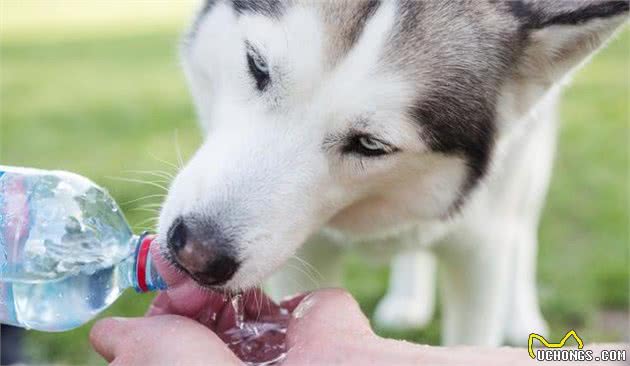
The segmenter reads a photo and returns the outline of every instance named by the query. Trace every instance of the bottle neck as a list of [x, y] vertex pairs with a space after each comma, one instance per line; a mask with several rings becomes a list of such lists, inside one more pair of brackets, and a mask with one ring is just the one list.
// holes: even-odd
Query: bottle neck
[[130, 274], [130, 284], [134, 287], [137, 292], [142, 293], [146, 292], [166, 289], [167, 287], [166, 283], [158, 273], [153, 261], [150, 248], [155, 238], [155, 235], [145, 233], [139, 236], [134, 236], [132, 240], [135, 244], [136, 248], [134, 258], [133, 268]]

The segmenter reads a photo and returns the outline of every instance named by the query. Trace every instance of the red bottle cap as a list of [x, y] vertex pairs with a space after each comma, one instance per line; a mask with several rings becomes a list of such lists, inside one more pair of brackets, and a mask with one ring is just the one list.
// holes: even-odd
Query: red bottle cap
[[142, 237], [138, 250], [136, 266], [136, 276], [138, 289], [142, 292], [148, 292], [149, 290], [147, 284], [146, 273], [147, 275], [147, 257], [148, 257], [151, 244], [155, 238], [155, 235], [151, 234], [147, 234]]

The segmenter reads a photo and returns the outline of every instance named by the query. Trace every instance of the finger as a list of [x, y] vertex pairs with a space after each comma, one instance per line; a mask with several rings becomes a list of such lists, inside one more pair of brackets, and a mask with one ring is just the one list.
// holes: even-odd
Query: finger
[[282, 300], [279, 305], [280, 307], [289, 311], [289, 312], [293, 312], [294, 310], [306, 296], [307, 296], [312, 292], [308, 291], [310, 292], [305, 292], [290, 296]]
[[169, 315], [180, 315], [196, 320], [210, 329], [216, 332], [217, 326], [217, 322], [220, 318], [224, 308], [228, 305], [227, 299], [223, 295], [215, 293], [205, 294], [192, 293], [190, 297], [183, 295], [181, 288], [178, 292], [172, 295], [176, 298], [172, 300], [170, 292], [163, 292], [158, 294], [150, 306], [146, 316]]
[[90, 339], [96, 351], [109, 361], [116, 359], [134, 360], [133, 364], [201, 364], [210, 362], [220, 364], [238, 364], [236, 357], [215, 334], [202, 325], [190, 319], [179, 316], [167, 315], [144, 318], [131, 318], [122, 320], [118, 318], [111, 318], [102, 320], [96, 323], [90, 334]]
[[124, 333], [123, 329], [127, 328], [122, 324], [128, 320], [124, 318], [106, 318], [96, 322], [90, 332], [89, 337], [90, 342], [95, 351], [101, 355], [107, 362], [112, 362], [116, 355], [116, 350], [122, 340]]
[[287, 340], [289, 347], [301, 342], [313, 346], [314, 342], [324, 343], [351, 335], [357, 340], [363, 337], [374, 336], [368, 320], [361, 310], [357, 302], [348, 292], [338, 289], [327, 289], [313, 292], [304, 298], [292, 313], [287, 334]]
[[210, 310], [216, 312], [220, 311], [227, 301], [224, 295], [202, 288], [195, 283], [191, 282], [185, 282], [173, 288], [169, 288], [166, 292], [157, 297], [153, 305], [155, 313], [182, 315], [191, 318], [196, 318], [203, 312]]

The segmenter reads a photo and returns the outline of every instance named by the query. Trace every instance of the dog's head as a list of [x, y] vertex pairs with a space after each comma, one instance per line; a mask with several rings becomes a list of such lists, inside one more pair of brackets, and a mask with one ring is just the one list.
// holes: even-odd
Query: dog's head
[[205, 134], [204, 143], [174, 181], [160, 217], [159, 230], [173, 261], [202, 284], [233, 289], [254, 285], [289, 258], [310, 234], [325, 224], [348, 232], [365, 233], [389, 229], [412, 221], [440, 219], [455, 213], [487, 173], [493, 157], [493, 142], [505, 127], [505, 115], [524, 114], [548, 87], [595, 49], [624, 19], [629, 3], [620, 1], [512, 1], [326, 1], [226, 0], [208, 2], [199, 14], [181, 48], [183, 63]]

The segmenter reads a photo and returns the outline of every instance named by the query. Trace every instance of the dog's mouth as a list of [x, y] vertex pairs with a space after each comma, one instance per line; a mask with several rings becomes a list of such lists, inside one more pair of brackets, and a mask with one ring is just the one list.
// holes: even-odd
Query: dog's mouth
[[197, 283], [201, 286], [210, 289], [214, 291], [222, 292], [225, 284], [230, 281], [227, 280], [219, 281], [207, 278], [203, 278], [206, 276], [201, 275], [197, 275], [193, 274], [188, 271], [185, 272]]
[[[193, 279], [196, 284], [205, 289], [225, 294], [230, 294], [235, 291], [233, 291], [226, 285], [230, 280], [216, 280], [214, 279], [199, 273], [193, 273], [188, 269], [178, 262], [173, 253], [168, 251], [163, 256], [167, 261], [170, 266], [175, 268], [181, 273], [183, 273], [192, 279]], [[227, 275], [231, 278], [237, 270], [235, 270]]]

